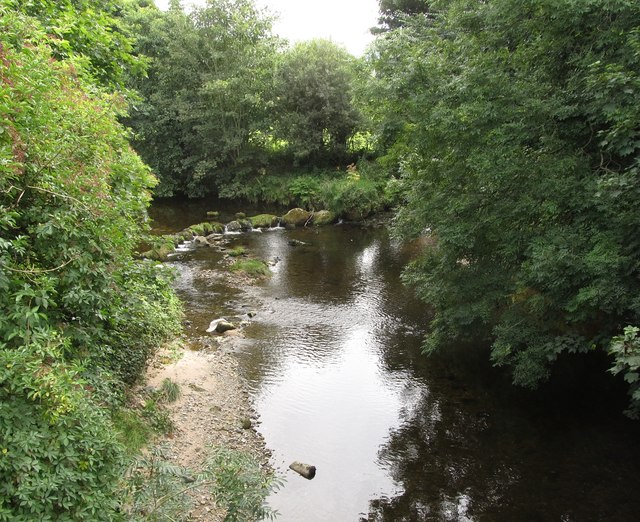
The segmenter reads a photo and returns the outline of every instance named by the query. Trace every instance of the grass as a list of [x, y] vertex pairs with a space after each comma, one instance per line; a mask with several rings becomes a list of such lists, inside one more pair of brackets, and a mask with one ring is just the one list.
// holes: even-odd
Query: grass
[[247, 254], [247, 249], [243, 246], [237, 246], [229, 251], [228, 254], [232, 257], [238, 257], [243, 256]]
[[152, 429], [144, 419], [135, 411], [123, 408], [114, 412], [111, 417], [116, 434], [119, 441], [125, 448], [128, 455], [136, 455], [148, 443], [152, 435]]
[[239, 260], [231, 265], [230, 270], [237, 272], [242, 272], [252, 277], [258, 278], [259, 277], [267, 277], [271, 275], [271, 272], [266, 262], [256, 259], [248, 259], [244, 260]]

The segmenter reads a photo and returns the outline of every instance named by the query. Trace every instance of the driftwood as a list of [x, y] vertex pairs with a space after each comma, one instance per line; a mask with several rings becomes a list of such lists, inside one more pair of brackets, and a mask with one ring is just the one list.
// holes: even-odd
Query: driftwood
[[313, 479], [316, 474], [316, 467], [314, 466], [302, 463], [296, 461], [290, 464], [289, 468], [296, 472], [305, 478], [309, 480]]

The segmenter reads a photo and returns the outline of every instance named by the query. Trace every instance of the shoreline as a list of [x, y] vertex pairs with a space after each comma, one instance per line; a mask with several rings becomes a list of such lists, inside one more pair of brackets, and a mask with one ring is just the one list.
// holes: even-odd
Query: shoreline
[[[166, 363], [166, 359], [175, 359], [176, 352], [164, 349], [157, 353], [148, 368], [144, 386], [158, 388], [166, 377], [180, 386], [181, 395], [175, 402], [165, 405], [174, 427], [172, 434], [158, 439], [154, 445], [163, 447], [166, 451], [167, 459], [173, 464], [185, 467], [196, 473], [201, 471], [212, 450], [219, 448], [235, 450], [251, 455], [260, 465], [261, 472], [274, 474], [269, 460], [271, 455], [256, 427], [259, 421], [250, 399], [246, 384], [240, 374], [238, 362], [230, 352], [235, 341], [243, 337], [236, 332], [229, 332], [216, 338], [220, 341], [212, 346], [201, 339], [184, 339], [178, 352], [179, 358]], [[199, 492], [193, 497], [194, 505], [189, 512], [189, 520], [213, 522], [222, 521], [225, 515], [225, 508], [218, 506], [210, 494]]]

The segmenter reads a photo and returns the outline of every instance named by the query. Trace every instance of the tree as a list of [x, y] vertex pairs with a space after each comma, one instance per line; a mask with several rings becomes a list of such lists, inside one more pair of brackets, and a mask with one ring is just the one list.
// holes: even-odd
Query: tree
[[387, 30], [397, 29], [405, 25], [405, 21], [410, 17], [419, 14], [431, 14], [430, 4], [433, 3], [428, 0], [379, 0], [379, 7], [380, 17], [378, 21], [382, 29], [374, 30], [374, 32], [383, 32]]
[[289, 150], [297, 162], [323, 165], [344, 161], [348, 140], [356, 130], [360, 118], [352, 99], [353, 83], [355, 76], [355, 59], [344, 49], [325, 39], [299, 43], [282, 55], [277, 70], [275, 111], [277, 120], [276, 135], [287, 141]]
[[155, 179], [128, 144], [129, 133], [117, 122], [127, 108], [122, 94], [105, 92], [105, 86], [118, 84], [118, 71], [94, 84], [94, 64], [75, 49], [68, 60], [57, 55], [58, 47], [74, 48], [59, 41], [52, 50], [51, 37], [37, 19], [3, 5], [0, 9], [0, 156], [0, 520], [113, 520], [119, 518], [116, 491], [125, 463], [105, 406], [114, 406], [121, 383], [137, 379], [151, 352], [179, 329], [180, 311], [167, 274], [150, 264], [133, 261], [133, 253], [147, 224], [146, 210]]
[[176, 6], [163, 15], [150, 10], [133, 23], [150, 28], [150, 36], [139, 39], [139, 50], [152, 58], [148, 81], [136, 84], [146, 99], [133, 114], [131, 122], [138, 135], [137, 148], [160, 177], [159, 195], [181, 192], [194, 197], [216, 192], [219, 187], [234, 177], [260, 167], [259, 133], [265, 129], [274, 57], [280, 41], [270, 34], [271, 21], [248, 0], [216, 0], [187, 14]]
[[606, 2], [538, 1], [523, 4], [514, 0], [483, 2], [462, 0], [433, 2], [439, 14], [431, 21], [415, 17], [401, 30], [385, 35], [379, 52], [384, 70], [381, 89], [390, 97], [385, 106], [404, 116], [400, 139], [406, 201], [397, 221], [400, 232], [412, 237], [430, 229], [436, 243], [404, 275], [436, 313], [425, 349], [432, 350], [461, 338], [482, 335], [491, 343], [494, 363], [512, 367], [515, 383], [531, 387], [545, 379], [558, 355], [607, 348], [612, 337], [626, 325], [640, 322], [640, 243], [637, 238], [639, 197], [640, 105], [640, 4], [621, 1]]

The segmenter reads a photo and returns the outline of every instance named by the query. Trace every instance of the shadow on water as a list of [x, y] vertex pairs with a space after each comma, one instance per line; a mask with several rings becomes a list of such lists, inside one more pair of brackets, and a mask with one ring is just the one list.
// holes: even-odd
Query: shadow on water
[[[561, 363], [552, 382], [537, 393], [511, 387], [506, 373], [489, 365], [486, 347], [456, 346], [428, 358], [419, 353], [430, 312], [399, 281], [400, 271], [413, 253], [412, 247], [392, 241], [385, 231], [339, 226], [326, 228], [246, 234], [233, 239], [263, 259], [277, 260], [270, 282], [234, 294], [212, 275], [220, 254], [208, 249], [194, 252], [175, 264], [180, 273], [179, 288], [196, 328], [202, 329], [215, 314], [235, 313], [243, 305], [259, 312], [245, 332], [252, 342], [243, 344], [238, 355], [262, 421], [259, 428], [274, 455], [273, 463], [287, 478], [286, 486], [269, 500], [285, 521], [417, 521], [421, 520], [500, 521], [574, 521], [593, 520], [624, 521], [637, 519], [640, 501], [635, 493], [640, 487], [640, 428], [621, 416], [625, 397], [603, 370], [605, 361], [569, 358]], [[319, 467], [315, 480], [307, 481], [286, 470], [292, 460], [302, 460]], [[306, 242], [306, 246], [290, 247], [290, 238]], [[202, 221], [203, 207], [194, 213], [193, 222]], [[174, 230], [191, 224], [180, 222]]]

